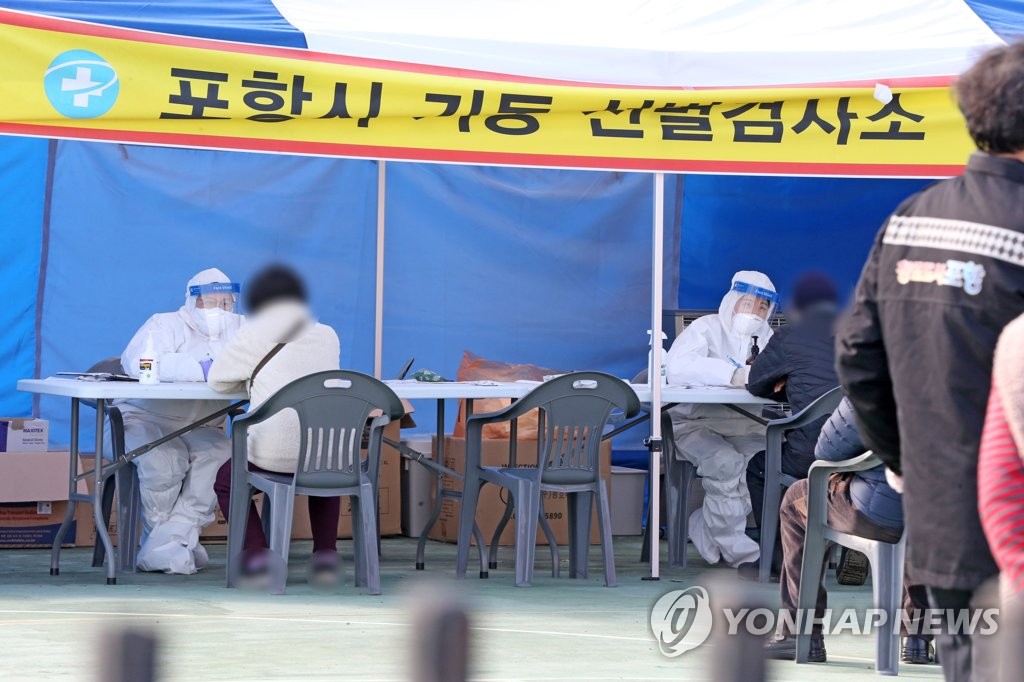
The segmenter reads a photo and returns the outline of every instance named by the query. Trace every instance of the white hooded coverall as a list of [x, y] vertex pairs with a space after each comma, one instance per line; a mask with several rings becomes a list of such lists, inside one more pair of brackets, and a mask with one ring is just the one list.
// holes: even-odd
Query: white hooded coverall
[[[679, 405], [671, 411], [676, 445], [680, 456], [696, 465], [705, 493], [703, 507], [694, 511], [689, 520], [689, 536], [705, 561], [713, 564], [723, 559], [732, 566], [756, 560], [759, 555], [759, 545], [745, 534], [746, 519], [752, 508], [745, 478], [746, 465], [750, 458], [765, 447], [765, 430], [762, 425], [723, 406], [709, 405]], [[730, 386], [737, 364], [743, 365], [750, 354], [753, 336], [758, 336], [758, 347], [763, 348], [773, 334], [766, 319], [755, 332], [741, 333], [733, 330], [734, 308], [744, 294], [731, 288], [721, 302], [718, 314], [707, 315], [694, 321], [677, 338], [667, 354], [666, 371], [669, 385]], [[733, 285], [741, 282], [775, 292], [774, 286], [766, 275], [752, 271], [740, 271], [733, 276]]]
[[[142, 570], [192, 575], [207, 562], [206, 552], [198, 542], [199, 530], [213, 521], [215, 498], [213, 485], [217, 471], [230, 457], [231, 447], [220, 419], [197, 428], [154, 449], [135, 460], [140, 480], [144, 530], [137, 565]], [[231, 282], [224, 273], [216, 269], [206, 269], [192, 278], [186, 288], [186, 304], [176, 312], [156, 314], [149, 318], [132, 339], [122, 355], [122, 366], [130, 376], [139, 377], [139, 360], [151, 332], [160, 364], [161, 382], [203, 382], [205, 377], [200, 361], [214, 358], [244, 321], [241, 316], [228, 311], [218, 315], [217, 328], [212, 330], [203, 310], [196, 310], [194, 299], [190, 302], [189, 288], [196, 285]], [[116, 403], [124, 417], [125, 447], [130, 450], [154, 441], [229, 405], [226, 401], [127, 400]]]

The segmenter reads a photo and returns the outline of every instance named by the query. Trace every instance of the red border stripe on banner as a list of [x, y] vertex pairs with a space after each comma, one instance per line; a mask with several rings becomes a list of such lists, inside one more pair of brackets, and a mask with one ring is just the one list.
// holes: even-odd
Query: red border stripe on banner
[[176, 133], [153, 133], [141, 131], [124, 131], [0, 122], [0, 134], [156, 145], [308, 155], [469, 164], [490, 164], [541, 167], [580, 168], [600, 170], [690, 172], [708, 173], [930, 177], [945, 177], [962, 174], [964, 165], [928, 164], [875, 164], [652, 159], [625, 157], [607, 157], [422, 149], [334, 143], [292, 141]]

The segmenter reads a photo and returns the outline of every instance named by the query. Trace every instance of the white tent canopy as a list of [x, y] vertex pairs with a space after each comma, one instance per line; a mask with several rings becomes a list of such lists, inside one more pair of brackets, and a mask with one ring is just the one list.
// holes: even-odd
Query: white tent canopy
[[310, 49], [339, 54], [576, 82], [690, 88], [848, 82], [925, 77], [948, 77], [962, 72], [980, 52], [1003, 41], [961, 0], [863, 0], [843, 4], [808, 0], [720, 0], [702, 3], [654, 0], [602, 4], [578, 0], [522, 0], [479, 3], [472, 0], [425, 3], [409, 0], [369, 3], [358, 0], [274, 0], [281, 14], [304, 33]]

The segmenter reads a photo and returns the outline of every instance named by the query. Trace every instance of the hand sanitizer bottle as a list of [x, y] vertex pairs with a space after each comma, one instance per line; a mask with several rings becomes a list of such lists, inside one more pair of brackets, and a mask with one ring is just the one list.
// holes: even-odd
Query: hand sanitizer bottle
[[[667, 386], [666, 360], [667, 356], [667, 352], [664, 348], [664, 343], [662, 343], [662, 350], [659, 370], [656, 374], [653, 370], [653, 335], [652, 330], [646, 330], [650, 338], [651, 351], [649, 351], [648, 374], [648, 384], [653, 385], [655, 377], [660, 375], [660, 382], [662, 386]], [[661, 336], [663, 341], [667, 339], [667, 335], [662, 331]]]
[[148, 332], [145, 345], [139, 360], [139, 384], [157, 384], [160, 382], [159, 359], [155, 349], [155, 344], [153, 332]]

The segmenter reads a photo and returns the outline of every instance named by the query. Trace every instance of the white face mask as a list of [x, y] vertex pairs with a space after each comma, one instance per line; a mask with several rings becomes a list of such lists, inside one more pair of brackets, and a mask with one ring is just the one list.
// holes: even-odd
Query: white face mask
[[759, 316], [751, 313], [735, 313], [732, 322], [732, 329], [734, 333], [746, 336], [752, 335], [759, 330], [763, 326], [765, 321]]
[[218, 340], [224, 332], [227, 322], [227, 318], [231, 313], [219, 308], [210, 308], [206, 309], [193, 309], [192, 316], [199, 331], [211, 340]]

